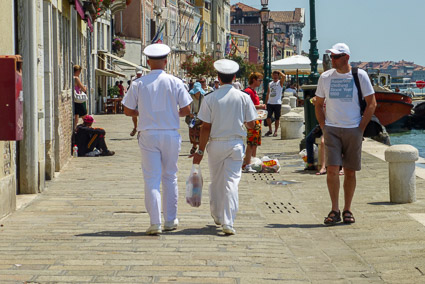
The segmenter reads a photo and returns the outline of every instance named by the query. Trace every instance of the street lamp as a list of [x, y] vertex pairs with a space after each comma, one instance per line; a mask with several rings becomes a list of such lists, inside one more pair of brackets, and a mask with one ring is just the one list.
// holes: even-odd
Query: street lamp
[[272, 43], [274, 36], [274, 20], [271, 18], [270, 17], [268, 24], [268, 32], [269, 50], [269, 75], [271, 78], [271, 63], [273, 58], [272, 55]]
[[268, 24], [268, 28], [272, 30], [273, 30], [274, 33], [274, 20], [271, 18], [270, 17]]
[[271, 81], [272, 73], [271, 69], [272, 57], [272, 44], [274, 35], [273, 30], [268, 30], [267, 35], [267, 39], [269, 43], [269, 56], [268, 63], [269, 61], [268, 68], [268, 73]]
[[309, 76], [309, 84], [316, 85], [318, 82], [319, 76], [320, 76], [317, 70], [317, 61], [319, 57], [319, 53], [317, 47], [317, 42], [318, 42], [316, 34], [315, 8], [315, 0], [310, 0], [310, 41], [309, 39], [310, 44], [309, 57], [311, 61], [311, 72]]
[[264, 57], [263, 55], [264, 62], [263, 69], [264, 67], [264, 72], [263, 87], [264, 91], [263, 96], [263, 101], [265, 101], [266, 95], [268, 90], [269, 78], [267, 75], [268, 60], [267, 47], [267, 26], [269, 21], [270, 11], [267, 6], [268, 4], [268, 0], [261, 0], [262, 9], [260, 11], [261, 22], [263, 25], [263, 49]]

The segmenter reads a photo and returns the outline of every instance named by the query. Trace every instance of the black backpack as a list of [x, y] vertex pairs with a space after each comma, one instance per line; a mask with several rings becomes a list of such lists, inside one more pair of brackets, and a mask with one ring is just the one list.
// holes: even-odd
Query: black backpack
[[[373, 137], [379, 135], [379, 133], [383, 132], [383, 127], [378, 118], [374, 115], [373, 115], [365, 130], [363, 134], [364, 137]], [[356, 86], [358, 91], [358, 95], [360, 107], [360, 112], [362, 116], [363, 114], [365, 109], [367, 105], [367, 104], [364, 99], [359, 80], [358, 73], [358, 67], [353, 67], [352, 69], [352, 73], [354, 80]]]

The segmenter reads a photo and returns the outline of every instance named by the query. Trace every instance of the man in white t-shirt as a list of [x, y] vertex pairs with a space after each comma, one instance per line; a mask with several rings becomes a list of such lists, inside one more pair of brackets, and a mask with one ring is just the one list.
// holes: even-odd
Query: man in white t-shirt
[[[281, 115], [282, 95], [283, 88], [286, 77], [285, 74], [280, 71], [275, 70], [272, 74], [273, 81], [269, 83], [269, 86], [266, 98], [267, 110], [268, 114], [267, 115], [267, 124], [270, 130], [264, 135], [269, 137], [272, 133], [275, 138], [277, 136], [277, 132], [279, 125], [279, 119]], [[275, 130], [273, 134], [272, 130], [272, 123], [271, 119], [274, 114], [275, 122]]]
[[[139, 116], [139, 121], [137, 129], [139, 131], [138, 140], [142, 158], [142, 168], [144, 180], [145, 205], [150, 217], [150, 226], [146, 232], [149, 236], [162, 233], [161, 224], [161, 209], [164, 216], [164, 231], [176, 230], [178, 224], [177, 213], [178, 190], [177, 183], [177, 161], [181, 146], [181, 137], [178, 131], [180, 127], [180, 118], [190, 114], [190, 105], [192, 100], [183, 83], [180, 79], [168, 74], [164, 70], [167, 64], [167, 56], [171, 50], [166, 44], [150, 44], [143, 51], [147, 58], [152, 71], [148, 74], [134, 81], [123, 100], [124, 112], [127, 116]], [[160, 187], [161, 181], [163, 197], [161, 201]]]
[[[341, 221], [341, 214], [338, 203], [340, 186], [339, 175], [340, 166], [344, 167], [344, 189], [345, 203], [342, 215], [343, 222], [347, 224], [354, 223], [355, 219], [351, 211], [351, 205], [356, 185], [356, 171], [361, 170], [361, 152], [363, 133], [375, 110], [376, 106], [374, 91], [367, 74], [364, 70], [358, 69], [358, 76], [363, 97], [367, 105], [362, 116], [357, 90], [352, 73], [352, 69], [349, 63], [350, 53], [349, 47], [343, 43], [337, 43], [325, 52], [331, 53], [331, 57], [333, 69], [326, 71], [320, 76], [317, 88], [315, 109], [317, 119], [324, 134], [327, 171], [327, 184], [333, 208], [323, 222], [327, 225], [333, 225]], [[322, 107], [326, 98], [326, 108]]]
[[238, 79], [237, 78], [233, 84], [233, 87], [239, 90], [243, 89], [242, 88], [242, 86]]
[[210, 94], [206, 94], [197, 117], [203, 121], [200, 136], [199, 150], [193, 156], [193, 164], [200, 164], [205, 149], [207, 149], [211, 183], [209, 188], [210, 204], [211, 214], [216, 225], [222, 225], [224, 234], [232, 235], [236, 232], [233, 227], [234, 222], [238, 208], [238, 186], [241, 176], [241, 171], [244, 152], [244, 138], [247, 134], [243, 125], [250, 129], [255, 128], [255, 121], [258, 115], [255, 107], [249, 95], [233, 87], [232, 82], [235, 78], [236, 73], [239, 69], [239, 65], [234, 61], [226, 59], [222, 59], [215, 62], [214, 66], [218, 73], [218, 77], [220, 81], [221, 87]]

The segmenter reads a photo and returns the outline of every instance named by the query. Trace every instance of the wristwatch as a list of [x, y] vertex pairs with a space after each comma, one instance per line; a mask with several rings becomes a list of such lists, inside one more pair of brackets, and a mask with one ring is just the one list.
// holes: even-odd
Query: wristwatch
[[198, 149], [196, 152], [197, 154], [203, 156], [204, 155], [204, 151]]

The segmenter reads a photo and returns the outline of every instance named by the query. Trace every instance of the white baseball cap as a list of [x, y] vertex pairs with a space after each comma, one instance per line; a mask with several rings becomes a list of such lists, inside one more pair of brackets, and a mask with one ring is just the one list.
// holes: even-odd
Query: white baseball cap
[[143, 68], [140, 66], [136, 68], [136, 74], [143, 74]]
[[348, 46], [344, 43], [338, 43], [334, 45], [333, 45], [331, 49], [328, 49], [327, 48], [326, 53], [341, 54], [345, 54], [350, 55], [350, 50]]
[[151, 44], [146, 47], [143, 52], [144, 54], [150, 58], [155, 59], [160, 59], [166, 57], [171, 51], [170, 47], [168, 45], [164, 44], [156, 43], [158, 44]]
[[239, 69], [239, 65], [235, 61], [227, 59], [221, 59], [214, 62], [214, 67], [219, 73], [224, 74], [236, 74], [236, 73]]

